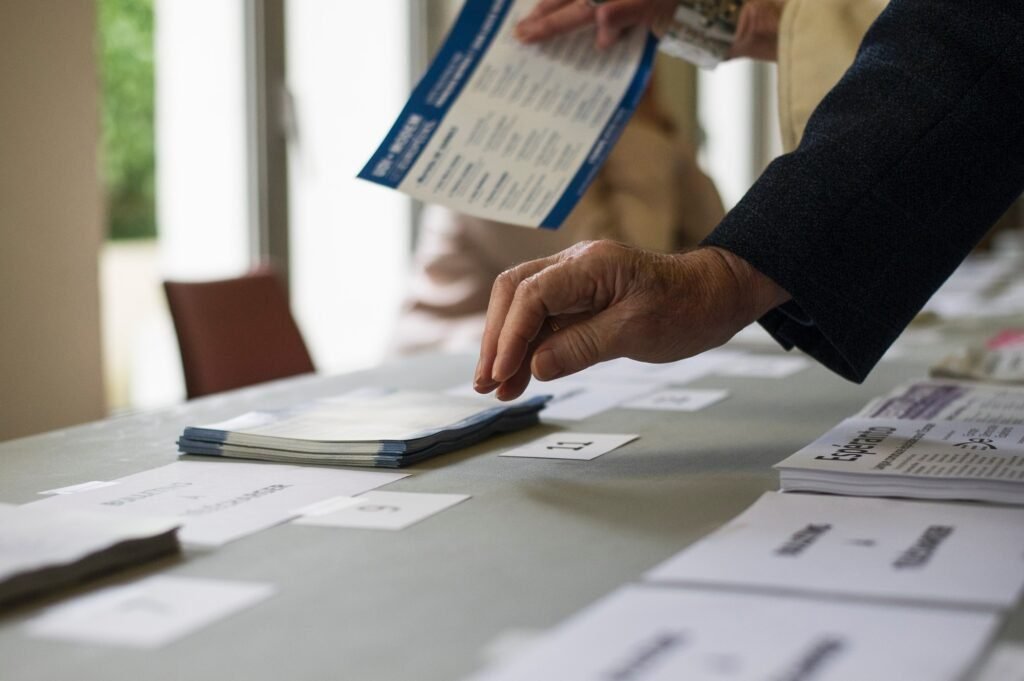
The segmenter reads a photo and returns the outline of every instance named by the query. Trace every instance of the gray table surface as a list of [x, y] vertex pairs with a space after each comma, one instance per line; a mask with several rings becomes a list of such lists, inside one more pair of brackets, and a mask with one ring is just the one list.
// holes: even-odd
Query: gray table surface
[[[0, 678], [5, 681], [75, 679], [318, 679], [376, 681], [457, 681], [483, 664], [482, 651], [504, 631], [548, 628], [730, 520], [778, 481], [771, 466], [896, 384], [924, 376], [927, 363], [939, 350], [926, 342], [902, 359], [882, 363], [864, 385], [849, 384], [816, 365], [787, 379], [709, 377], [691, 385], [730, 389], [730, 398], [695, 414], [616, 409], [566, 426], [576, 431], [641, 433], [639, 441], [589, 462], [501, 458], [496, 453], [555, 429], [549, 425], [502, 437], [407, 470], [415, 475], [389, 486], [388, 490], [469, 494], [472, 499], [403, 531], [392, 532], [281, 525], [210, 552], [193, 552], [61, 594], [60, 598], [154, 573], [266, 582], [276, 585], [279, 593], [254, 607], [217, 622], [160, 649], [145, 651], [34, 639], [24, 634], [21, 624], [51, 601], [38, 601], [0, 615]], [[251, 409], [273, 407], [369, 384], [439, 389], [470, 380], [473, 358], [430, 355], [351, 375], [301, 377], [191, 402], [169, 410], [118, 418], [0, 444], [0, 502], [21, 503], [37, 499], [39, 491], [91, 480], [112, 479], [176, 461], [174, 441], [184, 426], [223, 419]], [[1024, 641], [1024, 618], [1018, 609], [1009, 619], [1000, 636]]]

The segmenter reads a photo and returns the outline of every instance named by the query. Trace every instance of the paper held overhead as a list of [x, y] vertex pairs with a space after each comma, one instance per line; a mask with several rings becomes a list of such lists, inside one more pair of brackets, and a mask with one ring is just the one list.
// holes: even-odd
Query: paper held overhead
[[642, 30], [631, 30], [611, 48], [600, 52], [595, 46], [595, 28], [581, 30], [538, 45], [523, 45], [512, 36], [515, 23], [535, 6], [535, 0], [468, 0], [439, 52], [386, 137], [358, 177], [405, 192], [415, 198], [482, 218], [531, 227], [557, 228], [564, 221], [595, 176], [638, 103], [650, 76], [657, 39]]

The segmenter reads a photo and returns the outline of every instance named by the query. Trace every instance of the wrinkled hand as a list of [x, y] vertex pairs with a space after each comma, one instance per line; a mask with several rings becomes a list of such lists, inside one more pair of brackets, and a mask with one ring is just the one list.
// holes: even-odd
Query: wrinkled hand
[[[609, 0], [594, 7], [584, 0], [540, 0], [533, 10], [516, 25], [516, 38], [525, 43], [536, 43], [590, 25], [597, 25], [596, 45], [602, 49], [609, 47], [630, 27], [641, 25], [661, 35], [662, 28], [672, 19], [678, 0]], [[734, 41], [729, 53], [730, 58], [746, 57], [774, 62], [777, 57], [778, 29], [785, 0], [747, 0], [741, 10]]]
[[651, 362], [667, 362], [688, 357], [724, 343], [738, 331], [790, 297], [779, 286], [738, 257], [722, 249], [704, 248], [681, 254], [657, 254], [609, 241], [583, 242], [553, 256], [524, 263], [501, 274], [493, 286], [474, 384], [479, 393], [496, 390], [499, 399], [510, 400], [521, 394], [532, 377], [546, 381], [570, 374], [602, 361], [622, 357]]
[[671, 19], [676, 9], [677, 0], [609, 0], [594, 7], [585, 0], [540, 0], [533, 10], [516, 25], [515, 36], [524, 43], [536, 43], [590, 25], [597, 25], [596, 45], [601, 49], [612, 46], [623, 32], [632, 26], [643, 25], [649, 28], [659, 26]]

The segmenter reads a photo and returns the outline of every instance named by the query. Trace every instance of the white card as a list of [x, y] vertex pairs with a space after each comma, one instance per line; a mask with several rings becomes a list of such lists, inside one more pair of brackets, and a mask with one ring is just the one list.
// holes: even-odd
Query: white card
[[862, 603], [631, 586], [620, 589], [565, 622], [522, 655], [473, 677], [474, 681], [823, 681], [958, 681], [989, 638], [999, 622], [994, 614], [969, 611], [912, 608]]
[[501, 453], [500, 456], [512, 457], [590, 460], [624, 445], [638, 438], [636, 434], [581, 433], [569, 431], [553, 433], [510, 450]]
[[86, 491], [108, 487], [118, 484], [116, 481], [91, 481], [39, 492], [40, 495], [62, 495], [73, 494]]
[[131, 584], [111, 587], [64, 602], [47, 609], [24, 624], [28, 635], [87, 643], [144, 648], [157, 648], [213, 622], [265, 599], [274, 592], [274, 586], [266, 584], [156, 575]]
[[[552, 395], [551, 399], [540, 413], [541, 420], [545, 422], [553, 421], [582, 420], [616, 407], [625, 400], [641, 396], [661, 386], [642, 382], [626, 380], [606, 381], [583, 378], [579, 374], [547, 382], [532, 381], [527, 387], [521, 399], [541, 395]], [[459, 386], [447, 390], [446, 394], [459, 395], [479, 395], [469, 386]]]
[[1024, 509], [823, 495], [766, 493], [754, 505], [712, 534], [652, 570], [646, 577], [651, 580], [748, 588], [762, 588], [907, 600], [918, 600], [996, 608], [1013, 606], [1024, 586]]
[[748, 353], [728, 350], [714, 349], [695, 356], [674, 362], [657, 364], [637, 361], [625, 358], [620, 358], [597, 364], [574, 376], [582, 380], [609, 381], [639, 381], [657, 384], [685, 384], [714, 374], [723, 367], [748, 357]]
[[217, 546], [286, 521], [298, 515], [298, 509], [335, 496], [353, 496], [403, 478], [405, 474], [374, 471], [356, 471], [318, 467], [209, 461], [180, 461], [165, 466], [119, 479], [117, 485], [65, 495], [57, 495], [31, 503], [33, 507], [63, 509], [82, 509], [112, 513], [179, 518], [183, 524], [178, 536], [183, 543], [199, 546]]
[[996, 646], [982, 666], [977, 675], [973, 677], [973, 681], [1024, 681], [1024, 645], [1004, 643]]
[[401, 530], [470, 498], [468, 495], [450, 494], [395, 492], [369, 492], [356, 497], [356, 503], [332, 512], [305, 516], [293, 521], [298, 524], [350, 528], [394, 530]]
[[792, 375], [808, 367], [811, 363], [804, 357], [781, 357], [762, 355], [749, 355], [722, 364], [716, 368], [715, 373], [722, 376], [766, 378], [784, 378]]
[[623, 408], [635, 409], [694, 412], [723, 400], [730, 394], [725, 390], [689, 389], [679, 389], [671, 388], [659, 390], [643, 397], [631, 400], [622, 404]]

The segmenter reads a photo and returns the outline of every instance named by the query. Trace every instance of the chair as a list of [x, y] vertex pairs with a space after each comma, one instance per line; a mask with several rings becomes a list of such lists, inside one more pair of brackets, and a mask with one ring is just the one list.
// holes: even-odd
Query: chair
[[263, 266], [246, 275], [232, 279], [197, 283], [165, 281], [164, 287], [179, 343], [188, 399], [276, 379], [315, 371], [312, 360], [291, 312], [286, 292], [272, 268]]

